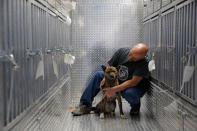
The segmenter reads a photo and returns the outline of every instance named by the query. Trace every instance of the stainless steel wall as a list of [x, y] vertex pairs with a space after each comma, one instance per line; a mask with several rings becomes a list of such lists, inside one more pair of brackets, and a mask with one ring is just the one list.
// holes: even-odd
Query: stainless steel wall
[[109, 59], [115, 50], [121, 47], [132, 47], [132, 45], [137, 43], [142, 42], [142, 27], [143, 5], [143, 1], [141, 0], [93, 0], [95, 1], [90, 0], [80, 1], [82, 0], [77, 0], [77, 5], [76, 10], [72, 12], [72, 17], [73, 21], [72, 26], [72, 46], [74, 50], [74, 53], [76, 57], [76, 63], [72, 67], [73, 71], [72, 72], [72, 88], [73, 96], [78, 96], [78, 98], [74, 101], [79, 102], [79, 98], [81, 93], [85, 87], [88, 81], [94, 72], [101, 69], [101, 65], [106, 63]]
[[[196, 9], [197, 4], [196, 1], [190, 0], [192, 1], [183, 1], [177, 0], [170, 4], [164, 8], [160, 8], [160, 11], [157, 12], [144, 18], [144, 41], [149, 43], [150, 48], [151, 52], [150, 53], [151, 57], [155, 60], [156, 66], [156, 70], [152, 72], [152, 76], [160, 82], [167, 86], [176, 93], [182, 97], [195, 105], [196, 105], [197, 101], [196, 80], [197, 76], [196, 71], [196, 37], [197, 7]], [[188, 82], [183, 82], [183, 75], [185, 67], [189, 62], [189, 66], [194, 66], [194, 72], [191, 78]], [[183, 90], [181, 93], [180, 91], [183, 84]]]
[[[179, 90], [180, 88], [181, 83], [180, 82], [182, 80], [183, 76], [183, 71], [184, 67], [189, 59], [188, 56], [189, 58], [188, 54], [191, 55], [191, 59], [189, 62], [190, 65], [196, 67], [197, 65], [197, 58], [195, 52], [193, 55], [192, 50], [192, 49], [197, 47], [196, 41], [197, 35], [196, 36], [197, 28], [196, 24], [197, 20], [197, 2], [195, 1], [191, 2], [187, 2], [177, 7], [176, 16], [177, 23], [176, 30], [177, 32], [175, 37], [176, 49], [176, 54], [177, 52], [176, 59], [176, 67], [178, 67], [176, 71], [178, 73], [176, 77], [178, 81], [176, 85], [176, 89]], [[197, 82], [197, 72], [195, 67], [195, 70], [190, 81], [184, 84], [184, 88], [182, 93], [188, 98], [195, 101], [196, 104], [197, 102], [197, 92], [196, 88]], [[185, 56], [187, 58], [184, 60]], [[180, 57], [182, 58], [180, 61]]]
[[[168, 1], [164, 2], [153, 0], [146, 8], [148, 11], [149, 15], [145, 17], [143, 24], [143, 0], [137, 0], [77, 0], [77, 6], [76, 10], [72, 12], [72, 26], [70, 27], [65, 24], [65, 17], [60, 13], [42, 0], [38, 2], [32, 0], [28, 1], [24, 0], [1, 0], [0, 3], [0, 51], [0, 55], [8, 54], [13, 54], [16, 61], [20, 68], [16, 70], [14, 65], [7, 58], [0, 58], [0, 129], [21, 130], [62, 130], [63, 121], [68, 114], [67, 107], [70, 104], [78, 104], [80, 96], [92, 74], [97, 70], [101, 70], [100, 65], [105, 64], [116, 49], [132, 45], [143, 41], [150, 46], [150, 50], [149, 54], [156, 62], [156, 70], [152, 72], [152, 76], [195, 105], [197, 92], [195, 88], [197, 80], [196, 71], [189, 82], [185, 84], [182, 93], [178, 93], [181, 83], [183, 75], [183, 68], [186, 64], [188, 57], [187, 52], [195, 51], [196, 47], [196, 14], [197, 6], [196, 1], [190, 1], [179, 4]], [[175, 100], [169, 95], [167, 91], [155, 87], [153, 93], [153, 98], [147, 99], [147, 104], [153, 111], [156, 115], [155, 117], [165, 130], [196, 130], [195, 122], [196, 116], [190, 116], [187, 120], [184, 113], [187, 113], [188, 103], [181, 104], [182, 112], [180, 116], [177, 111], [181, 107], [178, 107], [174, 104]], [[75, 64], [71, 66], [72, 70], [71, 80], [70, 77], [70, 66], [64, 64], [62, 54], [56, 51], [57, 48], [67, 51], [72, 49], [72, 54], [76, 56], [76, 60]], [[41, 77], [36, 80], [35, 75], [40, 58], [39, 54], [40, 50], [43, 54], [44, 60], [44, 81]], [[54, 53], [55, 59], [58, 64], [59, 77], [57, 78], [53, 70], [52, 53], [47, 53], [48, 49]], [[196, 57], [194, 52], [191, 57], [191, 65], [196, 66]], [[31, 51], [37, 55], [28, 56], [27, 47]], [[26, 114], [27, 116], [17, 126], [13, 126], [20, 121]]]
[[[36, 104], [40, 103], [42, 99], [45, 99], [49, 97], [48, 92], [56, 87], [53, 85], [58, 83], [65, 75], [68, 71], [69, 67], [63, 62], [64, 59], [62, 51], [68, 52], [70, 45], [70, 27], [66, 23], [66, 18], [60, 11], [56, 10], [44, 1], [40, 0], [39, 2], [32, 0], [28, 1], [24, 0], [1, 0], [0, 3], [1, 7], [0, 16], [1, 20], [0, 27], [1, 30], [0, 35], [0, 50], [1, 54], [0, 59], [0, 67], [1, 71], [0, 76], [0, 124], [4, 126], [10, 127], [16, 123], [25, 115], [26, 111]], [[37, 69], [41, 58], [41, 53], [43, 54], [44, 70], [44, 78], [40, 77], [37, 79], [35, 78]], [[52, 55], [54, 56], [56, 61], [59, 75], [58, 79], [54, 73], [54, 69], [52, 59]], [[13, 55], [16, 62], [19, 67], [17, 70], [14, 61], [11, 57], [11, 53]]]
[[[4, 125], [3, 121], [4, 123], [4, 116], [3, 118], [4, 110], [4, 106], [1, 104], [0, 109], [0, 129], [3, 129]], [[1, 92], [3, 92], [3, 84], [4, 83], [0, 82], [0, 103], [2, 103], [5, 102], [3, 100], [4, 98]], [[0, 18], [4, 17], [3, 16], [3, 14], [1, 13], [3, 10], [2, 11], [3, 4], [0, 2]], [[2, 43], [2, 32], [3, 34], [2, 26], [0, 26], [0, 43]], [[4, 72], [3, 71], [3, 66], [0, 62], [0, 72]], [[4, 78], [3, 77], [3, 74], [1, 73], [0, 74], [0, 79]], [[0, 44], [0, 50], [3, 50], [2, 44]], [[3, 22], [1, 18], [0, 20], [0, 25], [2, 25], [2, 21]]]
[[[168, 12], [164, 13], [162, 13], [161, 18], [161, 39], [160, 60], [161, 68], [158, 69], [162, 72], [160, 72], [161, 80], [162, 82], [167, 84], [170, 87], [174, 87], [175, 82], [171, 80], [174, 80], [175, 69], [175, 65], [174, 52], [173, 50], [175, 46], [174, 43], [173, 39], [174, 35], [174, 25], [175, 27], [174, 20], [174, 14], [173, 10], [169, 10]], [[170, 80], [172, 81], [169, 81]]]
[[[144, 9], [147, 10], [154, 10], [150, 13], [144, 13], [143, 27], [144, 33], [144, 42], [148, 44], [150, 49], [149, 55], [155, 62], [156, 69], [152, 73], [152, 77], [157, 81], [153, 81], [157, 84], [153, 84], [153, 90], [152, 97], [147, 97], [147, 106], [154, 115], [158, 122], [167, 130], [196, 130], [196, 127], [192, 126], [196, 118], [196, 110], [197, 98], [196, 83], [197, 79], [196, 68], [196, 34], [197, 30], [196, 25], [197, 19], [197, 2], [194, 0], [187, 1], [181, 0], [177, 0], [173, 1], [166, 1], [164, 4], [162, 0], [160, 4], [157, 11], [153, 8], [155, 7], [155, 3], [151, 6], [145, 6]], [[194, 72], [189, 80], [189, 81], [183, 83], [183, 76], [185, 67], [189, 65], [195, 67]], [[190, 127], [186, 122], [193, 123]], [[151, 5], [150, 0], [147, 4]], [[182, 93], [180, 91], [183, 86]], [[147, 9], [152, 7], [153, 9]], [[155, 0], [151, 2], [156, 2]]]

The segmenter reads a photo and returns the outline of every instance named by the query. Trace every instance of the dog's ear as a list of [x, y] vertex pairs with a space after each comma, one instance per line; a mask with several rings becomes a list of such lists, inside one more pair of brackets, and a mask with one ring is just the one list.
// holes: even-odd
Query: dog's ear
[[120, 65], [119, 64], [116, 68], [118, 72], [120, 68]]
[[104, 72], [106, 70], [106, 66], [103, 65], [101, 66]]

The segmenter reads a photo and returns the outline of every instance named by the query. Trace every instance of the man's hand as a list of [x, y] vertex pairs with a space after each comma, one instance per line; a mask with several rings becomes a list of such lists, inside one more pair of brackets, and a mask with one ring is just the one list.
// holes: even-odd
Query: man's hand
[[105, 79], [104, 77], [100, 84], [100, 88], [102, 91], [102, 87], [103, 87], [105, 83]]
[[103, 90], [105, 93], [102, 98], [102, 99], [111, 97], [115, 95], [115, 90], [114, 92], [113, 88], [104, 88]]

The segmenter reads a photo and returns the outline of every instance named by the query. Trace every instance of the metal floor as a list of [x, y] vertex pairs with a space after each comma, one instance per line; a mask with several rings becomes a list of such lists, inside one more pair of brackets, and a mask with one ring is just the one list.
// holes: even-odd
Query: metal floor
[[[119, 115], [119, 110], [117, 106], [116, 110], [116, 114], [114, 118], [107, 117], [104, 119], [100, 119], [98, 115], [94, 114], [89, 114], [81, 116], [72, 116], [71, 112], [72, 108], [78, 104], [79, 99], [81, 95], [79, 92], [75, 93], [71, 92], [70, 86], [66, 84], [61, 88], [56, 89], [55, 88], [56, 92], [54, 96], [50, 94], [52, 96], [48, 102], [42, 106], [39, 105], [35, 108], [29, 111], [27, 116], [15, 126], [10, 131], [105, 131], [103, 130], [112, 131], [126, 131], [130, 130], [135, 131], [158, 131], [162, 130], [159, 124], [154, 118], [145, 106], [145, 96], [142, 100], [142, 104], [140, 116], [131, 117], [129, 114], [130, 108], [128, 103], [123, 99], [123, 108], [124, 112], [128, 119], [121, 119]], [[101, 96], [99, 93], [92, 104], [96, 104], [100, 100]]]
[[[169, 99], [165, 96], [160, 95], [158, 99], [158, 103], [155, 109], [155, 103], [151, 99], [155, 100], [155, 94], [151, 97], [145, 95], [141, 100], [141, 108], [140, 115], [131, 117], [129, 114], [130, 108], [129, 104], [123, 99], [123, 109], [127, 119], [121, 119], [119, 115], [119, 110], [117, 106], [115, 114], [116, 113], [115, 117], [107, 117], [104, 119], [100, 119], [98, 115], [94, 114], [89, 114], [81, 116], [72, 116], [71, 112], [74, 106], [78, 105], [81, 94], [81, 92], [73, 90], [71, 87], [70, 80], [71, 80], [68, 76], [65, 82], [59, 82], [57, 86], [47, 95], [49, 96], [47, 99], [41, 100], [30, 110], [28, 112], [21, 121], [20, 121], [8, 131], [106, 131], [129, 131], [127, 130], [136, 131], [178, 131], [182, 130], [182, 125], [185, 125], [185, 131], [196, 131], [197, 127], [196, 126], [197, 118], [191, 116], [184, 120], [184, 124], [182, 120], [175, 107], [173, 103], [167, 105], [166, 107], [164, 104], [168, 103]], [[101, 94], [102, 93], [98, 94], [93, 103], [93, 107], [101, 98]], [[164, 105], [164, 109], [162, 105]]]
[[64, 123], [63, 128], [64, 131], [105, 131], [103, 130], [112, 131], [126, 131], [130, 130], [135, 131], [159, 131], [163, 129], [160, 126], [148, 110], [143, 106], [141, 108], [141, 112], [139, 116], [135, 116], [131, 117], [129, 114], [130, 108], [129, 106], [125, 101], [123, 105], [124, 112], [127, 117], [127, 119], [121, 119], [119, 115], [119, 110], [120, 109], [116, 108], [116, 115], [114, 118], [110, 117], [106, 117], [105, 119], [100, 119], [98, 115], [92, 114], [85, 115], [81, 116], [77, 116], [73, 117], [70, 112], [69, 110], [65, 111], [65, 118], [63, 122]]

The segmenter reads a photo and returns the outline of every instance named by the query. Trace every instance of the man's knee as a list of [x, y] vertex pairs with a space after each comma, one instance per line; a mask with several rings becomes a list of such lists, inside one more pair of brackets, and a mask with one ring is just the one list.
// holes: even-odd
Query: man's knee
[[140, 99], [140, 96], [139, 96], [137, 91], [133, 88], [133, 90], [131, 87], [130, 89], [127, 89], [124, 91], [122, 93], [123, 98], [127, 99], [125, 98], [134, 99]]
[[125, 98], [130, 105], [131, 107], [135, 107], [134, 106], [139, 104], [140, 102], [140, 97], [135, 90], [130, 88], [131, 89], [128, 89], [122, 92], [121, 94], [123, 98]]
[[102, 71], [96, 71], [95, 73], [95, 77], [98, 78], [103, 79], [104, 77], [104, 72]]

